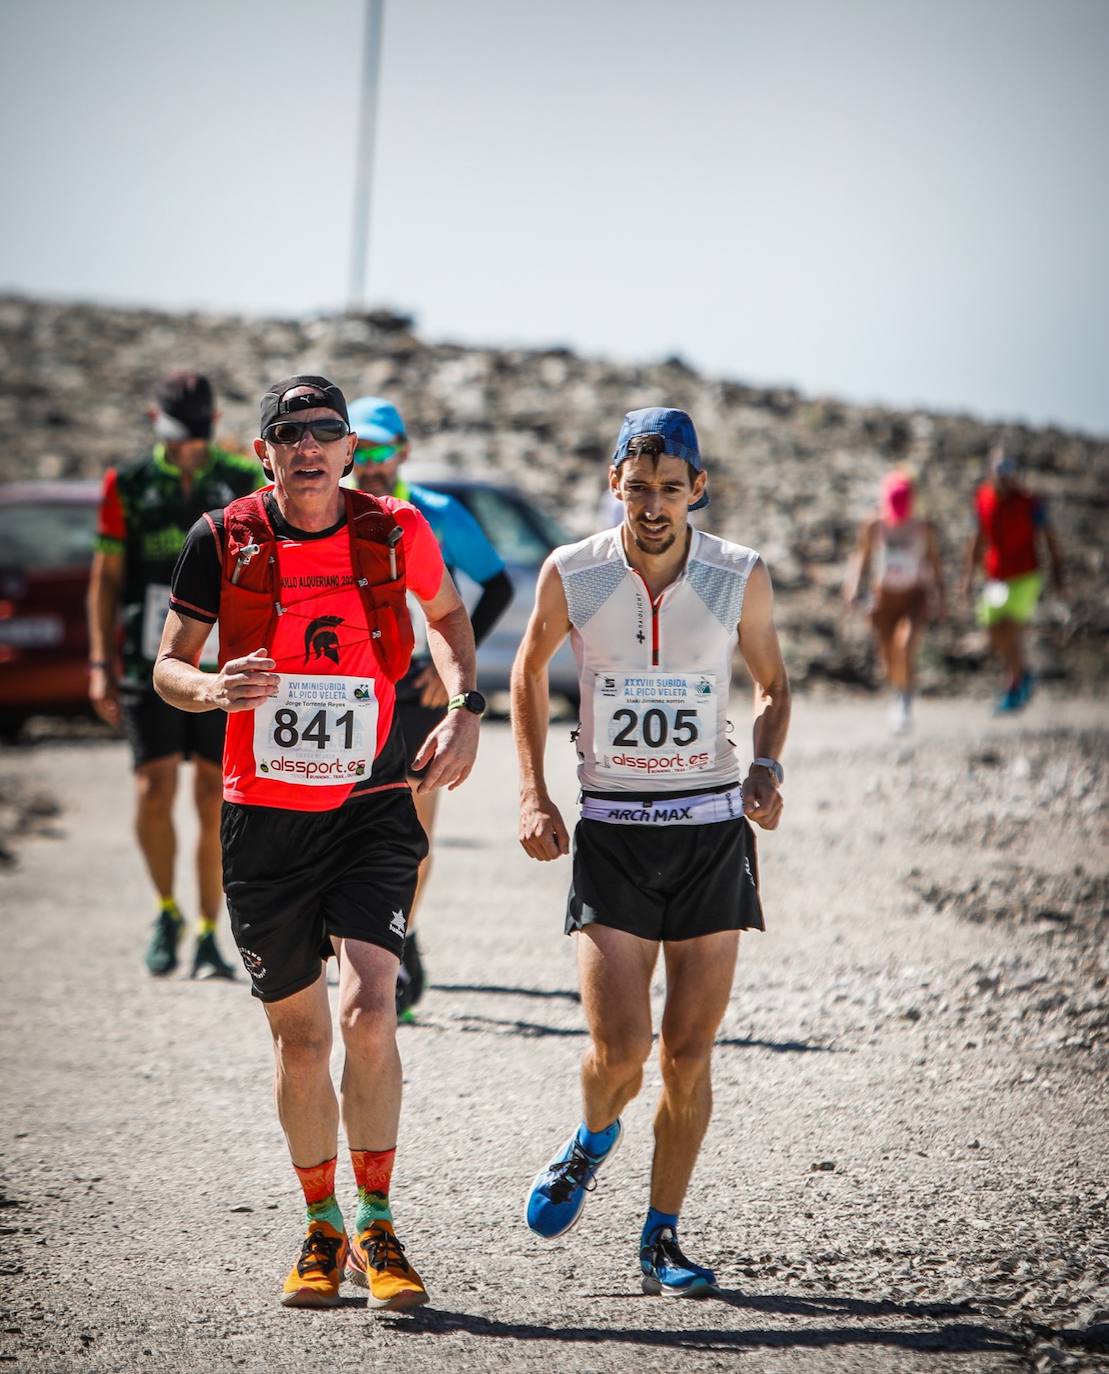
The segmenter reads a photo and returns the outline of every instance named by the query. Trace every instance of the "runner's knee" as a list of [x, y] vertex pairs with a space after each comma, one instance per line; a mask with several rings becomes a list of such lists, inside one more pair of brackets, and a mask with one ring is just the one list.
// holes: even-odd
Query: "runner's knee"
[[305, 1026], [273, 1031], [275, 1057], [283, 1072], [289, 1075], [300, 1076], [329, 1071], [332, 1042], [330, 1026], [321, 1026], [317, 1029]]
[[651, 1037], [632, 1033], [598, 1037], [595, 1032], [593, 1044], [593, 1055], [596, 1066], [605, 1076], [617, 1079], [629, 1079], [639, 1073], [650, 1054], [652, 1045]]
[[198, 810], [206, 811], [212, 809], [218, 811], [222, 802], [222, 775], [214, 769], [202, 768], [198, 764], [194, 781], [194, 796]]
[[170, 768], [142, 768], [135, 774], [136, 795], [139, 812], [146, 816], [156, 815], [160, 816], [171, 813], [176, 790], [176, 767]]
[[387, 996], [364, 996], [341, 1009], [339, 1019], [340, 1028], [347, 1051], [368, 1058], [377, 1058], [390, 1049], [395, 1042], [396, 1016], [394, 990], [390, 988]]
[[672, 1094], [682, 1095], [692, 1093], [708, 1072], [713, 1040], [694, 1039], [690, 1038], [671, 1046], [662, 1040], [659, 1056], [660, 1072], [667, 1089]]

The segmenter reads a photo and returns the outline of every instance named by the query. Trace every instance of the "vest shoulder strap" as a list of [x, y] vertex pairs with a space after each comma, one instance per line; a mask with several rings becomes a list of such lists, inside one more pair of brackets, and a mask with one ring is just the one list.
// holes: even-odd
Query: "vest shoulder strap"
[[376, 498], [369, 493], [354, 489], [343, 488], [348, 523], [353, 541], [393, 546], [401, 536], [393, 531], [401, 529], [393, 514]]
[[269, 487], [232, 500], [224, 509], [223, 569], [227, 580], [248, 590], [269, 590], [272, 572], [276, 566], [273, 555], [276, 538], [263, 498]]

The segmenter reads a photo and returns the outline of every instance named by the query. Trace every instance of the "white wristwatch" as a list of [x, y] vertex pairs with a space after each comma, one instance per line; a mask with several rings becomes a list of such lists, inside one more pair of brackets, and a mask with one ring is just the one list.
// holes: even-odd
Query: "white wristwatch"
[[761, 766], [767, 769], [771, 773], [780, 788], [784, 784], [784, 769], [780, 762], [775, 759], [767, 757], [759, 757], [754, 759], [751, 766]]

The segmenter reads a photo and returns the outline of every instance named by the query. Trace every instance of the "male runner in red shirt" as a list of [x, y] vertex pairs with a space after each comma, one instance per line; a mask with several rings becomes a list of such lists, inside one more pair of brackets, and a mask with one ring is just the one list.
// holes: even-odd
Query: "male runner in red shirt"
[[[368, 1289], [370, 1305], [401, 1310], [427, 1301], [426, 1290], [395, 1236], [388, 1196], [400, 1112], [401, 1068], [395, 1040], [395, 983], [419, 866], [427, 848], [406, 775], [406, 755], [395, 712], [395, 682], [406, 670], [413, 639], [404, 596], [411, 590], [427, 616], [430, 653], [450, 698], [448, 712], [420, 749], [421, 791], [460, 785], [472, 768], [479, 732], [471, 625], [426, 520], [407, 502], [340, 489], [356, 446], [342, 392], [323, 377], [297, 376], [275, 384], [261, 400], [261, 435], [253, 447], [273, 485], [206, 516], [193, 527], [174, 574], [170, 610], [153, 679], [160, 694], [183, 711], [227, 711], [222, 829], [224, 880], [233, 932], [256, 995], [264, 1003], [275, 1047], [277, 1109], [308, 1206], [308, 1231], [299, 1260], [286, 1280], [282, 1301], [289, 1306], [333, 1306], [344, 1274]], [[334, 951], [339, 957], [339, 1021], [346, 1051], [340, 1105], [360, 1198], [353, 1239], [349, 1240], [334, 1190], [339, 1109], [329, 1072], [332, 1026], [323, 961]], [[203, 674], [196, 664], [213, 621], [221, 627], [219, 674]]]

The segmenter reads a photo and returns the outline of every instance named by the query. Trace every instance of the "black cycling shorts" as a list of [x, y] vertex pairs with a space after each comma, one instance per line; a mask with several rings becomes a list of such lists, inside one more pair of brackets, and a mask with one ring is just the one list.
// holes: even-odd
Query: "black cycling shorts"
[[565, 929], [569, 935], [594, 922], [652, 941], [684, 940], [722, 931], [765, 928], [759, 894], [755, 836], [747, 819], [742, 818], [700, 825], [630, 825], [581, 818], [574, 832], [572, 885], [568, 896]]
[[420, 862], [427, 853], [427, 838], [417, 818], [410, 790], [406, 786], [355, 797], [341, 807], [323, 812], [305, 812], [224, 802], [221, 823], [224, 884], [232, 932], [257, 997], [266, 1002], [279, 1001], [313, 984], [319, 976], [322, 962], [334, 952], [330, 937], [349, 938], [380, 946], [400, 959]]
[[185, 712], [166, 703], [151, 687], [147, 689], [122, 690], [120, 700], [122, 724], [132, 751], [133, 764], [136, 769], [148, 763], [179, 754], [185, 759], [198, 757], [222, 766], [226, 713], [219, 709], [202, 712]]

